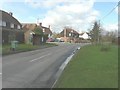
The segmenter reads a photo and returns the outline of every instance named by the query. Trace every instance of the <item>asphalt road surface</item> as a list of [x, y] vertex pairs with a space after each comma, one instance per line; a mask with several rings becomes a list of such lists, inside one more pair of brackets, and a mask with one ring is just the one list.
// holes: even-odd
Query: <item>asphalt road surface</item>
[[80, 44], [61, 44], [58, 46], [52, 47], [38, 50], [27, 52], [20, 53], [7, 56], [4, 56], [2, 59], [2, 88], [51, 88], [53, 84], [55, 81], [55, 75], [61, 65], [66, 59], [78, 46], [83, 46]]

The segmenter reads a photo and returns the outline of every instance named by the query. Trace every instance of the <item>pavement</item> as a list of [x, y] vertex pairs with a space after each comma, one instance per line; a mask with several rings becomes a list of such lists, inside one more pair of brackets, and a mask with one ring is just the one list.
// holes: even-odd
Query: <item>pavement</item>
[[56, 78], [55, 77], [56, 74], [59, 69], [59, 68], [62, 64], [72, 52], [80, 46], [80, 47], [85, 45], [83, 44], [69, 44], [61, 43], [63, 44], [59, 44], [59, 46], [52, 47], [28, 52], [24, 52], [16, 54], [6, 56], [2, 57], [2, 88], [51, 88], [54, 83]]

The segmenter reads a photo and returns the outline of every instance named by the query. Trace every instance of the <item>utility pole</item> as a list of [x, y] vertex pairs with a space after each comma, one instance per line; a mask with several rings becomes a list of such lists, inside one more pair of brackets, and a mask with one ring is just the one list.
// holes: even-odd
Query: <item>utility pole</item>
[[66, 31], [67, 33], [66, 28], [64, 28], [64, 41], [66, 42], [67, 41], [66, 38]]

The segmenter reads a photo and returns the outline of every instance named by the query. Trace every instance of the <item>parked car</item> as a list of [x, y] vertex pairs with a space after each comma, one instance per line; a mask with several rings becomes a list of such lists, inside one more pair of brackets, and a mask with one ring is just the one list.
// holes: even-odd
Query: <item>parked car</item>
[[46, 41], [49, 42], [53, 42], [56, 41], [52, 38], [50, 38]]
[[58, 41], [61, 42], [65, 42], [62, 40]]

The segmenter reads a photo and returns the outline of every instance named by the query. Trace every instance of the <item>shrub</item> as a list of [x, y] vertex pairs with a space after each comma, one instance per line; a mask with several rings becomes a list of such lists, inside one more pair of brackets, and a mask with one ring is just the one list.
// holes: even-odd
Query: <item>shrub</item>
[[102, 45], [101, 50], [101, 51], [105, 51], [105, 52], [110, 50], [110, 45]]

